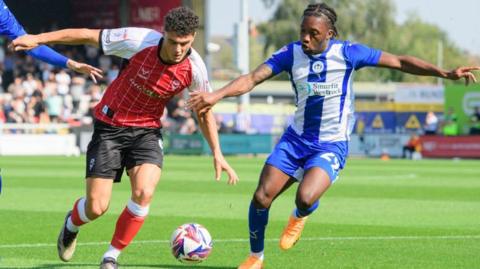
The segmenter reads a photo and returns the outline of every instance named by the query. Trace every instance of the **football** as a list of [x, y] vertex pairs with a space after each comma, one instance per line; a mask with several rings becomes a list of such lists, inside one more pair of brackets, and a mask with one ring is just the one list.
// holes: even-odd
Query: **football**
[[199, 224], [193, 223], [187, 223], [189, 224], [184, 224], [175, 229], [171, 237], [171, 248], [173, 256], [178, 260], [183, 263], [199, 263], [203, 261], [208, 257], [211, 252], [212, 248], [212, 240], [211, 236], [206, 228]]

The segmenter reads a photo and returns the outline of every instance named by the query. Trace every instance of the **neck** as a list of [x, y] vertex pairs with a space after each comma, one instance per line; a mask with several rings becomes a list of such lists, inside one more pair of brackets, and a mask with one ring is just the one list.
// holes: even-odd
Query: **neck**
[[313, 54], [320, 54], [327, 50], [329, 43], [330, 42], [329, 39], [326, 39], [321, 45], [319, 49], [315, 51], [313, 51]]
[[173, 62], [168, 59], [168, 56], [165, 49], [160, 44], [160, 47], [158, 51], [158, 56], [160, 60], [164, 63], [169, 64], [173, 64]]

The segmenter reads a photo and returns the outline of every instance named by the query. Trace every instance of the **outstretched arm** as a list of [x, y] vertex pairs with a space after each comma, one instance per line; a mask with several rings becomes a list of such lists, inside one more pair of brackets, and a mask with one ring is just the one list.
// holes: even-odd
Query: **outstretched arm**
[[24, 35], [17, 38], [13, 41], [11, 45], [15, 51], [30, 50], [35, 48], [40, 45], [56, 44], [75, 45], [91, 45], [99, 48], [99, 38], [100, 30], [96, 29], [89, 29], [83, 28], [81, 29], [67, 29], [39, 34], [37, 35]]
[[442, 69], [432, 64], [418, 58], [411, 56], [400, 56], [392, 54], [383, 51], [378, 63], [378, 66], [390, 68], [400, 70], [400, 71], [416, 75], [431, 76], [454, 80], [464, 78], [467, 85], [471, 82], [470, 81], [476, 82], [476, 78], [471, 71], [476, 70], [480, 70], [480, 67], [459, 67], [450, 71]]
[[272, 70], [267, 64], [263, 64], [259, 66], [253, 71], [247, 74], [241, 76], [232, 81], [222, 88], [218, 90], [211, 93], [201, 92], [194, 92], [190, 93], [190, 98], [188, 101], [188, 106], [200, 112], [200, 113], [204, 113], [220, 100], [226, 97], [238, 96], [250, 91], [257, 85], [268, 79], [273, 76]]
[[[16, 51], [27, 50], [27, 53], [38, 59], [57, 66], [66, 67], [74, 71], [85, 74], [90, 76], [96, 84], [96, 78], [102, 78], [102, 71], [99, 69], [84, 63], [80, 63], [68, 58], [66, 58], [43, 44], [70, 44], [74, 45], [81, 44], [89, 44], [98, 47], [99, 41], [99, 30], [83, 29], [68, 29], [58, 31], [45, 33], [36, 35], [23, 35], [15, 39], [10, 46]], [[65, 62], [62, 64], [58, 63]]]
[[238, 181], [238, 177], [236, 173], [230, 166], [224, 158], [223, 154], [221, 150], [219, 141], [217, 128], [215, 119], [211, 110], [206, 113], [200, 114], [196, 113], [199, 123], [200, 128], [211, 149], [214, 158], [215, 178], [218, 182], [220, 179], [222, 171], [226, 171], [228, 175], [228, 184], [236, 184]]

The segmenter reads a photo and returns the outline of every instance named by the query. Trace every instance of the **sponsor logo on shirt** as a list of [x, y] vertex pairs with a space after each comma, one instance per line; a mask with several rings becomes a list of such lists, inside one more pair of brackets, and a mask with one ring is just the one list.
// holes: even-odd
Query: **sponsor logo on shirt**
[[118, 30], [113, 30], [109, 29], [106, 33], [105, 42], [107, 44], [111, 43], [113, 41], [118, 41], [123, 40], [127, 38], [127, 31], [126, 29]]
[[134, 88], [138, 90], [152, 98], [161, 99], [165, 99], [165, 98], [154, 91], [148, 88], [141, 84], [136, 82], [133, 78], [130, 78], [129, 81]]
[[338, 96], [342, 94], [342, 90], [340, 87], [338, 83], [310, 82], [306, 83], [304, 83], [297, 86], [297, 90], [302, 91], [306, 91], [308, 94], [308, 96], [316, 96], [333, 97]]

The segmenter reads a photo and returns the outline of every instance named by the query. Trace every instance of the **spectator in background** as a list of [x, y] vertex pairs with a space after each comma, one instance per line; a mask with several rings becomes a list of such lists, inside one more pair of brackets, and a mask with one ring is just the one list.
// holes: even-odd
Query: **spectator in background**
[[450, 107], [444, 117], [444, 120], [442, 126], [443, 135], [448, 136], [457, 136], [459, 133], [459, 129], [457, 119], [458, 119], [453, 107]]
[[223, 116], [220, 114], [215, 114], [215, 118], [217, 126], [217, 129], [219, 133], [231, 133], [231, 131], [226, 124], [223, 119]]
[[250, 115], [245, 109], [243, 105], [244, 104], [239, 103], [237, 106], [237, 112], [234, 116], [234, 128], [233, 132], [239, 134], [246, 134], [250, 132], [251, 128], [251, 120]]
[[63, 100], [62, 96], [58, 95], [57, 92], [56, 88], [53, 88], [51, 93], [50, 94], [46, 99], [46, 105], [49, 117], [51, 122], [53, 123], [57, 123], [59, 122], [63, 112]]
[[472, 135], [480, 135], [480, 106], [476, 106], [473, 114], [470, 118], [470, 130], [469, 134]]
[[107, 72], [107, 83], [109, 84], [113, 82], [117, 77], [119, 73], [119, 68], [117, 64], [113, 64], [109, 70]]
[[410, 138], [406, 145], [403, 146], [402, 154], [402, 158], [417, 159], [419, 159], [420, 154], [421, 150], [421, 141], [418, 135], [414, 134], [410, 137]]
[[50, 122], [46, 107], [45, 101], [43, 100], [43, 96], [42, 91], [38, 90], [35, 90], [32, 95], [29, 102], [28, 107], [29, 122], [34, 123], [48, 123]]
[[430, 111], [427, 114], [425, 119], [424, 130], [425, 135], [435, 135], [437, 131], [438, 127], [438, 119], [434, 112]]
[[72, 108], [73, 106], [72, 113], [75, 113], [74, 114], [78, 112], [82, 96], [85, 94], [86, 79], [84, 77], [80, 76], [74, 76], [72, 80], [71, 86], [70, 89], [70, 94], [72, 97]]
[[178, 132], [180, 134], [188, 135], [193, 134], [197, 132], [197, 129], [195, 121], [192, 117], [186, 119], [185, 120], [181, 125]]
[[68, 94], [70, 89], [71, 79], [70, 75], [64, 70], [60, 70], [55, 76], [55, 79], [57, 83], [57, 93], [62, 96], [64, 96]]
[[173, 111], [172, 114], [172, 118], [181, 126], [187, 119], [192, 117], [190, 110], [189, 111], [186, 107], [185, 99], [181, 98], [177, 100], [176, 106]]
[[[68, 68], [77, 72], [88, 75], [95, 81], [96, 81], [95, 77], [102, 77], [101, 70], [89, 65], [77, 62], [58, 53], [45, 45], [41, 45], [36, 48], [26, 51], [27, 54], [37, 59], [62, 68]], [[11, 39], [14, 39], [27, 34], [23, 27], [16, 19], [3, 0], [0, 0], [0, 35], [5, 36]], [[35, 66], [32, 61], [31, 57], [27, 57], [26, 63], [20, 67], [28, 72], [35, 73]]]

